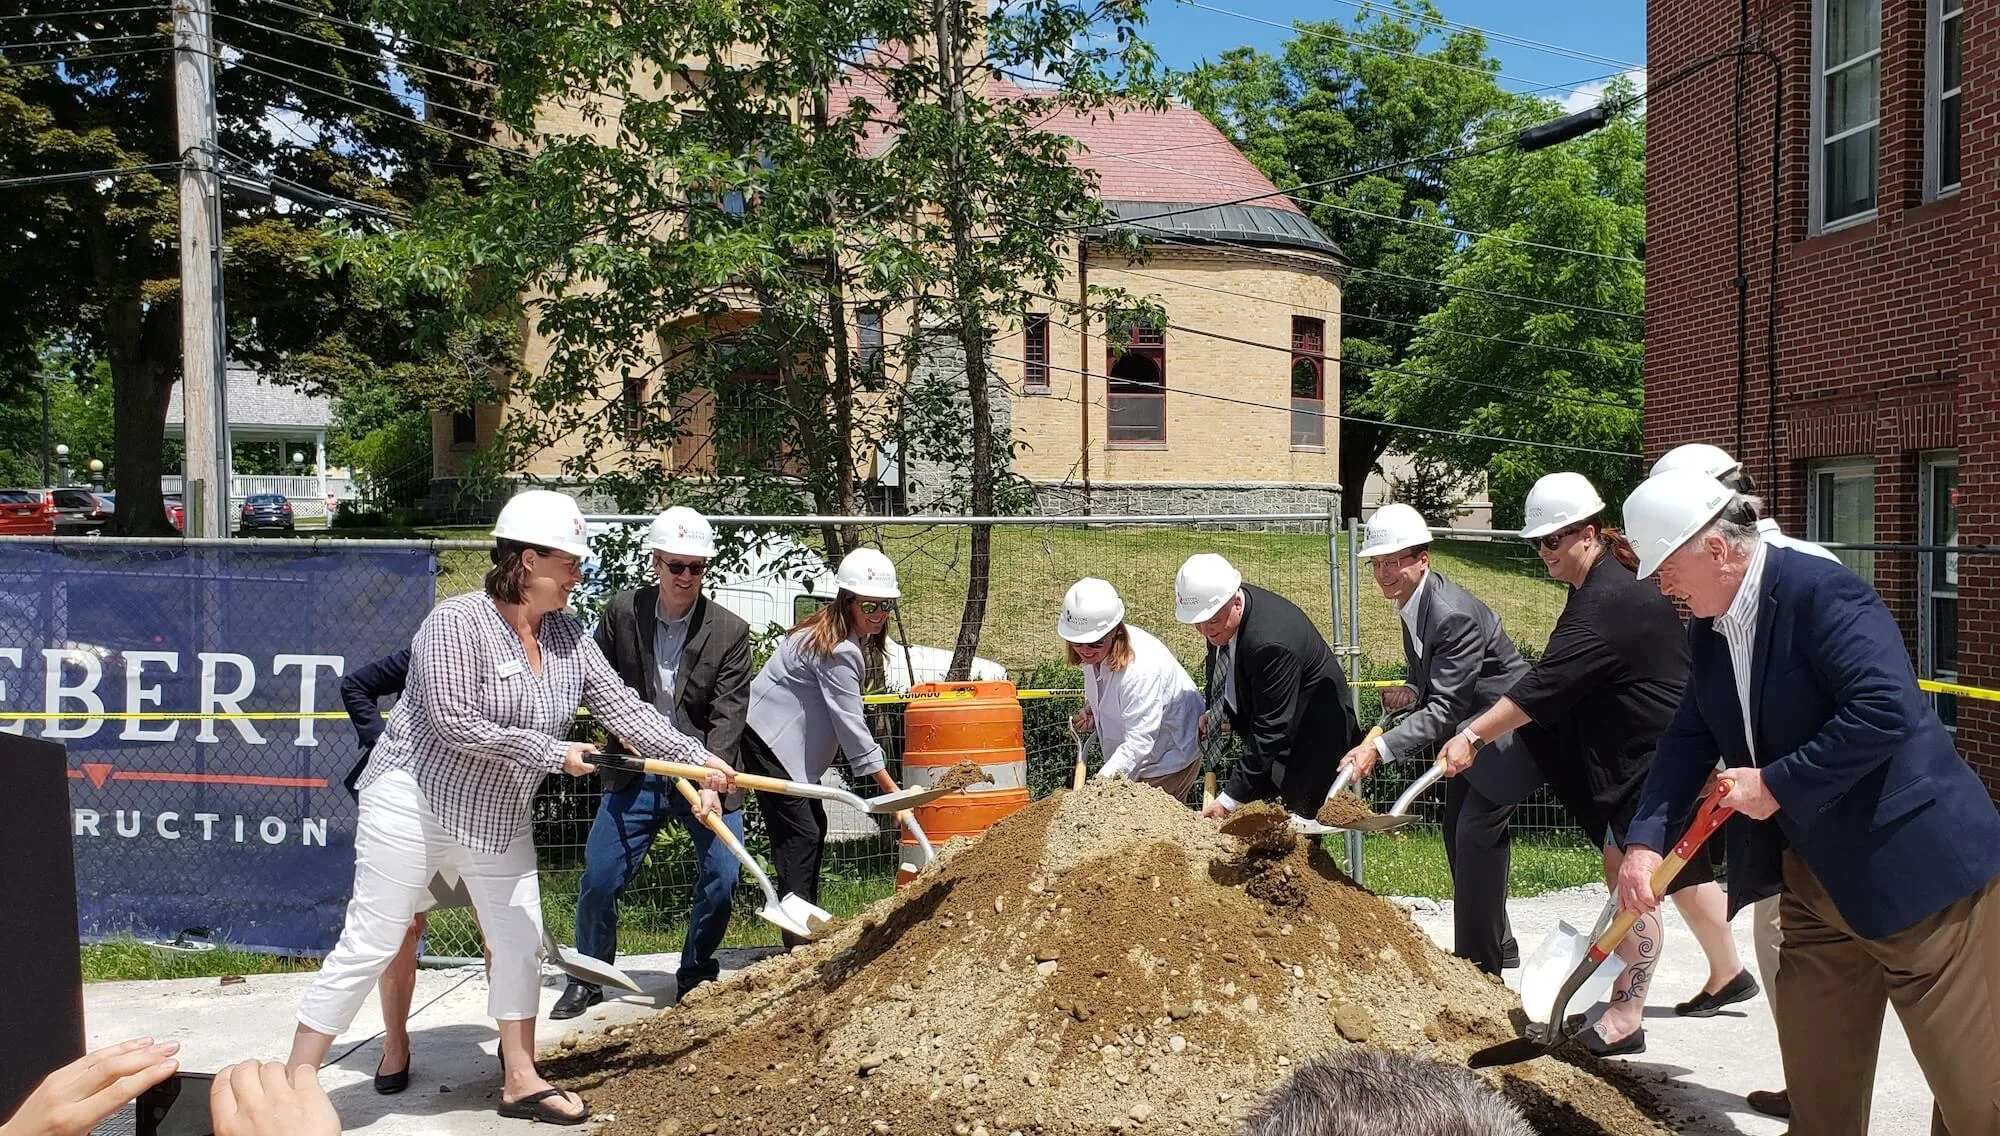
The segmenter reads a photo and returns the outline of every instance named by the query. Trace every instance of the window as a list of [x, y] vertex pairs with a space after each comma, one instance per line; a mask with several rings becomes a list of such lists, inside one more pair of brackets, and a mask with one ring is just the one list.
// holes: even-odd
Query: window
[[645, 431], [647, 392], [647, 383], [644, 377], [627, 376], [622, 381], [619, 407], [615, 421], [619, 438], [628, 446], [637, 446], [642, 442]]
[[[1958, 615], [1957, 611], [1959, 558], [1956, 552], [1924, 552], [1919, 555], [1919, 676], [1948, 682], [1957, 681]], [[1920, 544], [1934, 548], [1958, 545], [1958, 471], [1956, 454], [1948, 451], [1925, 454], [1920, 464]], [[1948, 727], [1955, 727], [1955, 695], [1931, 695], [1936, 711]]]
[[1027, 391], [1044, 392], [1050, 390], [1049, 362], [1049, 313], [1028, 313], [1025, 317], [1023, 333], [1023, 386]]
[[1107, 346], [1108, 442], [1113, 447], [1156, 448], [1166, 445], [1165, 390], [1166, 353], [1162, 329], [1148, 321], [1133, 325], [1122, 350], [1114, 343]]
[[477, 426], [474, 412], [468, 409], [453, 412], [451, 416], [451, 444], [453, 448], [470, 448], [477, 444]]
[[[1808, 527], [1810, 539], [1821, 542], [1848, 543], [1872, 543], [1874, 539], [1874, 516], [1875, 496], [1873, 462], [1870, 458], [1815, 462], [1808, 468]], [[1836, 555], [1859, 574], [1873, 582], [1873, 552], [1835, 549]]]
[[1291, 395], [1291, 446], [1295, 448], [1323, 448], [1325, 443], [1325, 325], [1322, 319], [1294, 316], [1292, 320]]
[[1960, 181], [1961, 90], [1961, 39], [1963, 0], [1928, 0], [1925, 137], [1925, 196], [1927, 200], [1955, 191]]
[[1815, 144], [1812, 156], [1813, 231], [1821, 231], [1871, 215], [1876, 207], [1880, 102], [1880, 0], [1815, 0], [1814, 51], [1816, 81], [1812, 104]]
[[857, 312], [857, 355], [856, 362], [859, 369], [870, 374], [878, 374], [882, 371], [884, 354], [883, 315], [879, 310], [864, 309]]

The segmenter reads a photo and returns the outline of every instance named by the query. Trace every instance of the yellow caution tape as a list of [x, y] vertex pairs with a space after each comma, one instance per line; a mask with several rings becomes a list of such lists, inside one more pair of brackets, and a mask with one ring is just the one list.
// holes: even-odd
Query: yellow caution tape
[[2000, 692], [1987, 689], [1926, 679], [1919, 679], [1919, 686], [1924, 691], [1937, 694], [1946, 694], [1980, 700], [2000, 701]]
[[[347, 720], [348, 716], [344, 711], [292, 712], [129, 712], [125, 713], [45, 712], [12, 712], [0, 710], [0, 721], [168, 721], [191, 720], [242, 721]], [[972, 691], [950, 690], [919, 697], [891, 694], [865, 695], [862, 700], [869, 705], [899, 704], [924, 701], [969, 699], [977, 696]], [[1029, 689], [1017, 691], [1015, 696], [1022, 701], [1083, 696], [1080, 689]], [[590, 717], [587, 708], [579, 707], [577, 717]]]

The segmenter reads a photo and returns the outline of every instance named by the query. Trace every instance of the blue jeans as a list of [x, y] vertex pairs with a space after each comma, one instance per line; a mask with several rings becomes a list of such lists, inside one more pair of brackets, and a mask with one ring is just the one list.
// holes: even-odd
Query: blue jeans
[[[719, 975], [719, 965], [713, 957], [727, 930], [740, 866], [726, 845], [695, 817], [688, 802], [661, 776], [646, 773], [621, 790], [604, 792], [587, 840], [586, 860], [577, 903], [576, 948], [583, 954], [607, 962], [615, 961], [617, 942], [616, 900], [638, 873], [657, 833], [668, 820], [679, 823], [690, 832], [696, 857], [697, 872], [687, 934], [677, 970], [677, 985], [682, 991]], [[725, 825], [741, 842], [743, 823], [741, 810], [724, 814]]]

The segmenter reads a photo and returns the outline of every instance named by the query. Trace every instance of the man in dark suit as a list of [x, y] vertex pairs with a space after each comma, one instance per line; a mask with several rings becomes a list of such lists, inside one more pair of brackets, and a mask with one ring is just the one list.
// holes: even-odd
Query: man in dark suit
[[1689, 607], [1693, 676], [1651, 767], [1636, 820], [1628, 829], [1618, 895], [1629, 909], [1648, 910], [1656, 903], [1648, 880], [1671, 840], [1668, 818], [1682, 815], [1720, 759], [1730, 784], [1727, 859], [1731, 902], [1781, 888], [1777, 1023], [1797, 1133], [1865, 1136], [1884, 1004], [1894, 1005], [1936, 1101], [1932, 1132], [1976, 1136], [2000, 1134], [2000, 1094], [1994, 1063], [2000, 1040], [2000, 815], [1919, 689], [1896, 623], [1872, 586], [1844, 566], [1758, 541], [1758, 503], [1691, 469], [1656, 476], [1634, 491], [1623, 510], [1643, 575], [1659, 571], [1661, 589]]
[[[1223, 791], [1203, 814], [1219, 819], [1246, 802], [1278, 796], [1292, 814], [1309, 818], [1317, 814], [1335, 778], [1337, 760], [1359, 737], [1346, 678], [1322, 636], [1301, 609], [1275, 593], [1242, 583], [1240, 574], [1218, 554], [1197, 554], [1184, 563], [1176, 579], [1177, 619], [1196, 626], [1207, 640], [1206, 685], [1212, 706], [1219, 702], [1233, 732], [1243, 741], [1242, 753]], [[1204, 714], [1203, 731], [1217, 727]]]
[[[1378, 586], [1399, 608], [1410, 686], [1383, 692], [1385, 709], [1397, 701], [1416, 707], [1409, 717], [1374, 740], [1355, 746], [1340, 762], [1365, 778], [1379, 759], [1434, 758], [1438, 747], [1506, 693], [1529, 669], [1490, 608], [1430, 567], [1430, 531], [1420, 515], [1408, 505], [1392, 504], [1379, 508], [1368, 523], [1366, 539], [1358, 554], [1368, 560]], [[1519, 966], [1518, 951], [1509, 930], [1506, 908], [1510, 862], [1510, 822], [1516, 808], [1543, 780], [1518, 731], [1501, 736], [1464, 775], [1447, 780], [1443, 826], [1448, 864], [1454, 883], [1454, 953], [1497, 977], [1506, 966]]]
[[[735, 766], [746, 719], [752, 665], [747, 623], [700, 593], [701, 578], [715, 552], [711, 525], [691, 509], [674, 506], [654, 521], [645, 539], [658, 584], [616, 594], [605, 607], [595, 641], [626, 683], [721, 759]], [[680, 995], [720, 975], [714, 955], [728, 926], [739, 867], [732, 853], [699, 819], [676, 788], [661, 776], [600, 768], [603, 793], [588, 839], [577, 905], [576, 949], [608, 963], [616, 958], [617, 898], [639, 871], [659, 829], [669, 821], [684, 825], [692, 839], [698, 867], [687, 933], [675, 978]], [[600, 988], [573, 979], [551, 1012], [551, 1019], [573, 1018], [603, 998]], [[705, 789], [700, 794], [703, 812], [720, 812], [729, 830], [742, 839], [741, 794], [733, 791], [726, 800]]]

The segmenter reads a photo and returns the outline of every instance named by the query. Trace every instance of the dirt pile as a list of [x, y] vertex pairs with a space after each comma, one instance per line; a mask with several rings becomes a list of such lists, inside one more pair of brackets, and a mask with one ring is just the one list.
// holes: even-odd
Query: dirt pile
[[[694, 993], [679, 1007], [583, 1044], [548, 1067], [553, 1079], [581, 1088], [616, 1136], [804, 1136], [1223, 1133], [1294, 1066], [1328, 1049], [1365, 1044], [1451, 1062], [1514, 1034], [1519, 1001], [1506, 988], [1436, 949], [1401, 909], [1354, 885], [1276, 809], [1244, 809], [1221, 832], [1154, 788], [1114, 780], [1043, 800], [1002, 822], [977, 843], [953, 841], [915, 884], [811, 945]], [[1582, 1056], [1496, 1070], [1492, 1079], [1544, 1133], [1666, 1134]]]
[[1316, 816], [1317, 823], [1331, 827], [1344, 827], [1376, 816], [1369, 804], [1351, 792], [1344, 791], [1325, 803]]
[[991, 783], [991, 774], [979, 765], [969, 760], [959, 762], [931, 781], [929, 787], [945, 789], [955, 792], [977, 784]]

